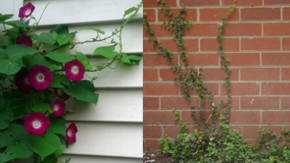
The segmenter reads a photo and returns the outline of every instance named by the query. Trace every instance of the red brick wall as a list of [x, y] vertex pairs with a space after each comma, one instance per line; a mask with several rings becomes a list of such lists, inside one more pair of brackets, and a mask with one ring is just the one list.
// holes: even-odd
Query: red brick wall
[[[225, 32], [224, 47], [226, 52], [226, 56], [231, 60], [233, 96], [233, 109], [231, 123], [232, 127], [241, 131], [248, 140], [252, 141], [257, 135], [258, 126], [269, 127], [277, 131], [283, 126], [290, 127], [290, 0], [238, 0], [238, 7], [231, 18], [229, 22], [225, 27]], [[191, 102], [186, 101], [182, 96], [182, 92], [174, 82], [172, 74], [164, 58], [156, 52], [156, 47], [148, 40], [146, 32], [144, 32], [144, 145], [146, 149], [158, 148], [158, 139], [165, 134], [173, 136], [177, 133], [179, 128], [176, 126], [172, 109], [174, 107], [181, 111], [181, 118], [192, 125], [192, 120], [190, 116], [190, 105], [198, 105], [198, 99], [194, 96]], [[225, 92], [222, 86], [223, 72], [219, 68], [220, 62], [216, 54], [217, 44], [216, 39], [218, 24], [232, 2], [232, 0], [166, 0], [167, 4], [178, 11], [182, 2], [188, 9], [188, 14], [186, 18], [193, 22], [190, 29], [186, 32], [185, 43], [188, 52], [190, 65], [202, 66], [204, 69], [204, 78], [208, 86], [217, 96], [217, 101], [225, 97]], [[176, 53], [177, 48], [171, 38], [171, 33], [161, 28], [161, 23], [165, 19], [155, 0], [144, 0], [144, 10], [148, 15], [148, 20], [152, 23], [152, 27], [155, 31], [166, 47]], [[174, 57], [175, 62], [179, 62], [179, 58], [176, 54]]]

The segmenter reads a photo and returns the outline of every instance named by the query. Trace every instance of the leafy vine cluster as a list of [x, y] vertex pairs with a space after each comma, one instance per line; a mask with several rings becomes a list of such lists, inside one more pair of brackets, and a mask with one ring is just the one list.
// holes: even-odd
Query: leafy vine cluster
[[[189, 100], [191, 100], [191, 91], [197, 92], [199, 99], [199, 108], [192, 107], [192, 117], [197, 128], [189, 133], [189, 126], [180, 118], [180, 114], [174, 107], [175, 115], [175, 119], [181, 128], [179, 132], [173, 139], [165, 135], [160, 141], [162, 154], [170, 158], [172, 162], [190, 162], [207, 163], [212, 162], [229, 163], [233, 163], [276, 162], [290, 162], [290, 148], [289, 144], [290, 138], [290, 130], [283, 129], [281, 135], [277, 135], [270, 130], [260, 129], [257, 148], [247, 144], [247, 142], [238, 131], [232, 131], [229, 126], [230, 120], [232, 100], [231, 87], [231, 75], [230, 60], [226, 58], [223, 48], [223, 37], [226, 20], [231, 16], [237, 5], [237, 0], [234, 0], [226, 13], [222, 18], [221, 24], [218, 28], [218, 34], [217, 38], [218, 44], [217, 54], [221, 62], [221, 68], [225, 73], [224, 85], [227, 95], [227, 99], [216, 105], [214, 101], [214, 97], [211, 92], [206, 86], [202, 79], [202, 69], [197, 69], [193, 66], [189, 65], [187, 53], [183, 40], [185, 32], [189, 29], [191, 22], [185, 20], [186, 12], [186, 8], [182, 8], [180, 12], [175, 15], [166, 4], [166, 0], [157, 0], [160, 4], [164, 15], [169, 19], [161, 25], [173, 34], [172, 36], [178, 48], [178, 54], [182, 60], [181, 64], [175, 63], [173, 60], [174, 53], [164, 47], [159, 39], [155, 36], [155, 32], [151, 27], [145, 13], [144, 21], [145, 29], [148, 34], [148, 39], [152, 40], [157, 49], [166, 59], [171, 69], [175, 75], [175, 81], [184, 91], [183, 95]], [[209, 112], [209, 116], [206, 118], [205, 112]]]
[[[219, 56], [222, 62], [222, 66], [221, 67], [226, 73], [224, 84], [227, 90], [227, 101], [225, 102], [222, 101], [217, 107], [214, 102], [214, 97], [203, 81], [202, 78], [202, 69], [197, 69], [193, 66], [189, 66], [188, 57], [185, 46], [183, 42], [184, 33], [191, 26], [191, 22], [185, 20], [186, 12], [186, 8], [182, 8], [182, 10], [174, 16], [173, 12], [166, 5], [165, 1], [157, 1], [161, 3], [161, 7], [164, 11], [164, 15], [168, 17], [168, 21], [167, 21], [162, 24], [164, 28], [172, 32], [174, 41], [176, 43], [179, 50], [179, 55], [181, 56], [183, 64], [173, 63], [173, 52], [163, 47], [162, 43], [158, 39], [155, 35], [154, 30], [150, 27], [150, 23], [146, 20], [146, 14], [144, 18], [145, 30], [149, 33], [148, 38], [153, 41], [159, 52], [165, 57], [169, 64], [171, 69], [175, 74], [175, 79], [176, 83], [182, 87], [184, 92], [184, 95], [189, 101], [191, 97], [190, 91], [196, 91], [200, 100], [198, 111], [205, 110], [207, 106], [211, 113], [211, 121], [212, 125], [216, 125], [218, 118], [221, 113], [227, 118], [223, 119], [229, 124], [232, 97], [231, 96], [231, 79], [230, 81], [231, 70], [229, 67], [229, 60], [225, 58], [225, 55], [223, 51], [223, 36], [224, 26], [225, 22], [234, 10], [236, 6], [236, 0], [230, 8], [227, 14], [223, 18], [222, 23], [219, 28], [219, 35], [217, 36], [218, 44], [219, 44], [218, 51]], [[205, 115], [201, 112], [199, 118], [197, 118], [196, 112], [192, 112], [195, 123], [201, 126], [208, 126], [208, 120], [205, 119]], [[197, 110], [193, 106], [191, 110]], [[210, 105], [206, 106], [207, 102]]]
[[[57, 25], [53, 27], [47, 32], [38, 33], [40, 20], [50, 1], [48, 1], [47, 5], [38, 20], [32, 15], [36, 7], [31, 3], [27, 3], [19, 9], [18, 20], [12, 20], [13, 15], [9, 14], [0, 14], [0, 24], [2, 27], [0, 31], [0, 63], [1, 67], [0, 72], [0, 163], [12, 163], [20, 159], [33, 159], [34, 163], [51, 163], [62, 162], [58, 159], [68, 145], [77, 141], [78, 125], [71, 121], [67, 127], [64, 115], [75, 110], [69, 106], [72, 100], [76, 100], [96, 104], [100, 96], [95, 92], [94, 83], [96, 77], [86, 77], [86, 72], [94, 72], [103, 70], [108, 67], [117, 62], [121, 64], [132, 65], [138, 64], [141, 59], [140, 54], [128, 54], [123, 51], [122, 34], [125, 27], [130, 21], [136, 17], [142, 7], [142, 1], [137, 5], [126, 10], [123, 15], [120, 27], [107, 34], [100, 29], [89, 27], [82, 27], [81, 30], [91, 30], [96, 32], [96, 35], [91, 39], [83, 41], [75, 41], [76, 32], [70, 32], [68, 25]], [[106, 62], [98, 65], [91, 64], [88, 56], [81, 52], [75, 51], [73, 48], [77, 45], [96, 42], [105, 43], [105, 46], [96, 47], [91, 56], [106, 58]], [[66, 163], [70, 160], [66, 159]]]

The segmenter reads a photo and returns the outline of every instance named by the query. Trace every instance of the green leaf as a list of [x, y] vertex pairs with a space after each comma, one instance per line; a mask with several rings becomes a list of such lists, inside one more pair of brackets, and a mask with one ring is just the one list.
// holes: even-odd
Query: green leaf
[[82, 30], [91, 30], [101, 34], [105, 34], [106, 33], [102, 30], [96, 28], [90, 27], [81, 27]]
[[61, 134], [59, 135], [65, 136], [65, 130], [66, 128], [65, 123], [65, 119], [62, 117], [52, 117], [50, 118], [51, 124], [48, 129], [47, 132], [57, 134]]
[[137, 10], [137, 8], [136, 7], [132, 7], [128, 9], [124, 12], [124, 17]]
[[0, 23], [1, 23], [13, 17], [13, 15], [11, 14], [3, 14], [5, 15], [0, 14]]
[[76, 53], [76, 57], [85, 67], [85, 69], [90, 71], [94, 70], [93, 65], [91, 65], [88, 58], [83, 54], [79, 52]]
[[59, 137], [54, 134], [50, 133], [47, 132], [45, 135], [41, 136], [34, 135], [30, 135], [29, 145], [32, 151], [34, 152], [43, 158], [43, 159], [52, 154], [57, 150], [59, 149], [62, 144], [59, 138]]
[[0, 110], [0, 130], [2, 130], [8, 128], [9, 124], [13, 119], [13, 113], [12, 111], [8, 109], [3, 109], [5, 110]]
[[18, 60], [14, 61], [9, 59], [0, 59], [0, 64], [1, 66], [0, 73], [8, 75], [13, 75], [17, 73], [23, 66], [22, 60]]
[[121, 57], [121, 62], [127, 64], [131, 64], [129, 56], [126, 54], [122, 54]]
[[69, 29], [67, 25], [57, 25], [53, 27], [50, 32], [63, 33], [69, 33]]
[[47, 53], [47, 57], [54, 61], [61, 63], [65, 63], [74, 59], [76, 57], [69, 55], [71, 54], [65, 53], [60, 53], [52, 52], [48, 54]]
[[53, 40], [52, 34], [49, 32], [44, 32], [46, 33], [42, 33], [38, 35], [33, 33], [32, 35], [31, 33], [31, 38], [34, 40], [38, 41], [38, 42], [50, 45], [54, 45], [56, 42], [57, 41]]
[[31, 66], [39, 64], [48, 66], [52, 72], [53, 71], [60, 69], [59, 68], [59, 66], [54, 63], [48, 61], [42, 56], [38, 54], [37, 55], [27, 56], [23, 58], [23, 60], [24, 64], [28, 67], [32, 67]]
[[16, 61], [20, 59], [22, 59], [22, 57], [35, 54], [38, 51], [34, 49], [33, 48], [22, 45], [11, 45], [9, 46], [5, 49], [5, 51], [6, 53], [10, 59]]
[[[64, 144], [60, 145], [59, 150], [58, 148], [54, 154], [54, 156], [58, 158], [59, 157], [62, 155], [66, 147]], [[55, 163], [54, 161], [53, 163]]]
[[65, 88], [64, 91], [66, 94], [70, 95], [70, 96], [82, 101], [94, 103], [96, 104], [98, 100], [98, 94], [94, 93], [94, 87], [92, 83], [91, 82], [86, 80], [84, 80], [77, 82], [73, 82], [71, 87], [69, 88]]
[[65, 33], [59, 34], [55, 32], [53, 32], [52, 35], [53, 40], [57, 42], [59, 46], [65, 45], [71, 43], [73, 40], [75, 36], [75, 33]]
[[50, 86], [52, 88], [64, 88], [64, 87], [69, 85], [70, 83], [69, 79], [66, 78], [65, 75], [63, 75], [55, 74], [53, 78], [53, 81]]
[[19, 142], [14, 142], [14, 144], [9, 145], [6, 150], [2, 153], [0, 155], [0, 161], [8, 162], [9, 161], [13, 159], [22, 159], [29, 158], [33, 153], [26, 144]]
[[25, 21], [16, 20], [12, 21], [4, 22], [4, 24], [12, 26], [16, 28], [28, 28], [29, 26], [29, 21]]
[[106, 58], [107, 58], [111, 59], [115, 57], [118, 53], [113, 50], [115, 50], [115, 46], [117, 45], [110, 45], [112, 46], [108, 46], [98, 47], [99, 48], [95, 49], [94, 54], [96, 55], [100, 55]]
[[43, 161], [40, 163], [57, 163], [57, 159], [52, 155], [48, 157]]
[[46, 103], [39, 103], [37, 104], [32, 107], [32, 111], [35, 112], [39, 112], [40, 111], [44, 113], [45, 113], [50, 110], [50, 105]]

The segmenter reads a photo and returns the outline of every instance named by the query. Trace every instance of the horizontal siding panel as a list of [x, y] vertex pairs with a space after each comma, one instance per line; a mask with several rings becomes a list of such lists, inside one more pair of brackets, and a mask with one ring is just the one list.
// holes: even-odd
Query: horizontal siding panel
[[[137, 5], [141, 0], [68, 0], [51, 0], [51, 1], [39, 25], [63, 24], [79, 23], [98, 22], [116, 21], [121, 19], [125, 10], [129, 8]], [[47, 3], [47, 0], [30, 0], [24, 2], [32, 2], [36, 7], [34, 14], [34, 16], [38, 19]], [[142, 9], [138, 15], [141, 20], [142, 16]]]
[[113, 122], [137, 122], [139, 123], [143, 121], [142, 114], [143, 102], [142, 98], [143, 94], [142, 89], [108, 89], [104, 90], [99, 90], [95, 91], [99, 94], [99, 100], [97, 104], [93, 104], [76, 101], [72, 102], [72, 106], [75, 108], [75, 112], [69, 113], [66, 117], [67, 120], [84, 121], [90, 121]]
[[[141, 61], [139, 65], [131, 66], [126, 65], [118, 63], [112, 65], [111, 68], [107, 68], [101, 71], [97, 72], [89, 72], [85, 74], [87, 74], [87, 78], [97, 77], [97, 78], [94, 82], [95, 87], [98, 88], [142, 88], [143, 82], [143, 64]], [[101, 58], [97, 61], [101, 62]], [[96, 64], [97, 66], [97, 63], [93, 63]]]
[[117, 123], [93, 123], [77, 122], [78, 129], [77, 138], [77, 142], [71, 145], [65, 150], [64, 154], [83, 155], [96, 156], [119, 157], [142, 158], [143, 152], [143, 141], [142, 124]]
[[19, 9], [22, 5], [23, 1], [21, 0], [0, 0], [0, 13], [5, 14], [12, 14], [14, 15], [14, 19], [17, 19], [18, 17]]
[[64, 158], [71, 158], [71, 161], [68, 163], [142, 163], [143, 161], [142, 159], [130, 158], [120, 158], [100, 157], [84, 156], [79, 156], [67, 155], [69, 156], [64, 156]]

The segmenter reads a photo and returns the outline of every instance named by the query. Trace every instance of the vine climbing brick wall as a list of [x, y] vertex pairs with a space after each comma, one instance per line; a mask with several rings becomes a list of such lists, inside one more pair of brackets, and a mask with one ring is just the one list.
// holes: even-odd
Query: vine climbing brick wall
[[[259, 126], [272, 129], [278, 133], [282, 126], [290, 127], [290, 0], [238, 0], [238, 7], [225, 26], [224, 48], [226, 53], [226, 57], [231, 59], [233, 104], [231, 123], [232, 128], [241, 131], [251, 144], [258, 135], [257, 130]], [[148, 39], [146, 31], [144, 30], [144, 141], [144, 146], [147, 150], [159, 147], [158, 139], [164, 135], [174, 136], [179, 130], [174, 119], [173, 107], [180, 111], [182, 119], [194, 127], [193, 121], [190, 114], [190, 105], [194, 106], [198, 105], [198, 99], [192, 91], [193, 97], [191, 101], [187, 101], [183, 96], [182, 90], [177, 86], [173, 80], [174, 76], [162, 55], [158, 54], [156, 47]], [[232, 4], [233, 0], [166, 0], [166, 4], [171, 7], [174, 12], [179, 12], [182, 4], [188, 9], [186, 19], [193, 22], [190, 29], [186, 31], [184, 43], [188, 52], [190, 66], [202, 67], [204, 71], [203, 78], [207, 84], [208, 88], [216, 95], [215, 100], [220, 101], [225, 98], [225, 90], [222, 83], [224, 78], [224, 72], [218, 68], [221, 63], [217, 56], [216, 51], [218, 46], [216, 39], [218, 32], [218, 26], [228, 7]], [[174, 52], [174, 62], [180, 62], [180, 58], [177, 54], [177, 47], [172, 38], [172, 34], [162, 27], [162, 22], [166, 19], [156, 0], [144, 0], [144, 10], [147, 14], [147, 18], [152, 24], [151, 26], [165, 47]]]

